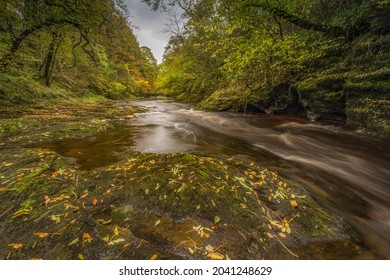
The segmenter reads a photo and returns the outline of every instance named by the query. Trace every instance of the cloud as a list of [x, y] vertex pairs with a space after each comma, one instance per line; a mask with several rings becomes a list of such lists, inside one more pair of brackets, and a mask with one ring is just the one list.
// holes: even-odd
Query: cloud
[[134, 33], [139, 41], [141, 46], [146, 46], [150, 48], [155, 56], [159, 63], [161, 62], [165, 47], [169, 40], [170, 35], [165, 32], [167, 20], [167, 15], [163, 13], [157, 11], [151, 11], [150, 7], [144, 3], [141, 2], [141, 0], [126, 0], [127, 7], [130, 13], [130, 21], [133, 25], [139, 28], [133, 28]]

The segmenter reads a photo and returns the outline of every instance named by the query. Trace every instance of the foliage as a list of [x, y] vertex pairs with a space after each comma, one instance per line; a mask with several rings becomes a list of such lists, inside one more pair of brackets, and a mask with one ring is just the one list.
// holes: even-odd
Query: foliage
[[18, 75], [27, 74], [35, 80], [40, 80], [47, 86], [59, 83], [64, 88], [81, 93], [90, 92], [112, 98], [120, 98], [134, 94], [151, 92], [155, 77], [156, 63], [151, 53], [145, 54], [145, 48], [140, 48], [127, 20], [127, 10], [122, 0], [102, 0], [94, 1], [88, 0], [76, 1], [72, 0], [62, 1], [12, 1], [4, 0], [1, 7], [2, 16], [0, 20], [0, 43], [2, 47], [0, 54], [0, 76], [6, 72]]
[[[387, 131], [387, 118], [384, 113], [379, 116], [374, 110], [357, 118], [355, 112], [367, 112], [367, 102], [354, 101], [347, 85], [356, 83], [354, 76], [370, 78], [370, 72], [380, 72], [388, 66], [389, 56], [388, 33], [390, 29], [386, 16], [390, 10], [389, 1], [354, 0], [326, 0], [322, 1], [312, 0], [289, 1], [285, 0], [245, 0], [241, 1], [219, 0], [143, 0], [154, 9], [168, 10], [175, 5], [180, 8], [186, 20], [181, 33], [173, 36], [167, 48], [158, 76], [157, 87], [160, 93], [173, 94], [181, 99], [198, 102], [198, 107], [205, 109], [245, 111], [249, 107], [269, 113], [287, 112], [304, 114], [313, 119], [327, 119], [346, 120], [349, 125], [367, 128], [371, 131]], [[386, 102], [387, 98], [383, 93], [387, 87], [386, 78], [382, 77], [376, 85], [369, 83], [370, 90], [361, 88], [361, 93], [365, 93], [367, 98], [376, 104], [377, 111], [387, 111]], [[358, 118], [367, 120], [359, 123]], [[383, 85], [380, 90], [377, 85]], [[359, 83], [364, 82], [359, 78]]]

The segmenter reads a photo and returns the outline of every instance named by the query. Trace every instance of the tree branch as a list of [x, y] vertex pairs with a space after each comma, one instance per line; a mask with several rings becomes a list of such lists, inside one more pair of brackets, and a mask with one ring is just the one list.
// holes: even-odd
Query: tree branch
[[289, 22], [303, 29], [316, 31], [333, 35], [334, 36], [340, 36], [345, 35], [349, 32], [343, 27], [338, 26], [326, 25], [320, 23], [316, 23], [303, 18], [299, 17], [281, 9], [273, 6], [266, 1], [266, 2], [246, 4], [245, 7], [253, 7], [260, 8]]

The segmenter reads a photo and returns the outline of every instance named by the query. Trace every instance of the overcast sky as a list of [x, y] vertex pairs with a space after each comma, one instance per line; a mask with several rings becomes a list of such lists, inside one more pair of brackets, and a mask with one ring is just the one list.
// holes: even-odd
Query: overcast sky
[[155, 57], [159, 63], [161, 62], [165, 47], [169, 39], [170, 35], [164, 32], [166, 21], [167, 15], [163, 13], [156, 11], [151, 11], [150, 7], [139, 0], [126, 0], [130, 14], [130, 20], [133, 26], [138, 27], [138, 29], [132, 28], [141, 46], [145, 46], [149, 47], [152, 51]]

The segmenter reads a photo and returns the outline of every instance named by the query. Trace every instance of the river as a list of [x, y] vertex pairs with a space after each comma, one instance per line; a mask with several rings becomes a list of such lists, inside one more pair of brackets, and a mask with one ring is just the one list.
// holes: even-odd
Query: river
[[138, 114], [134, 119], [113, 121], [114, 129], [99, 133], [95, 136], [75, 141], [62, 141], [46, 144], [45, 148], [51, 148], [63, 155], [74, 158], [82, 169], [90, 169], [105, 166], [121, 159], [122, 152], [128, 149], [152, 153], [200, 153], [223, 157], [233, 156], [246, 161], [254, 161], [263, 166], [276, 171], [283, 176], [303, 184], [320, 204], [343, 217], [361, 233], [366, 244], [368, 253], [362, 258], [390, 259], [390, 151], [388, 142], [369, 137], [360, 132], [348, 130], [334, 125], [311, 122], [302, 118], [291, 116], [248, 115], [225, 112], [205, 112], [192, 109], [190, 105], [163, 100], [143, 100], [145, 101], [119, 102], [113, 106], [138, 106], [148, 108], [147, 112]]

